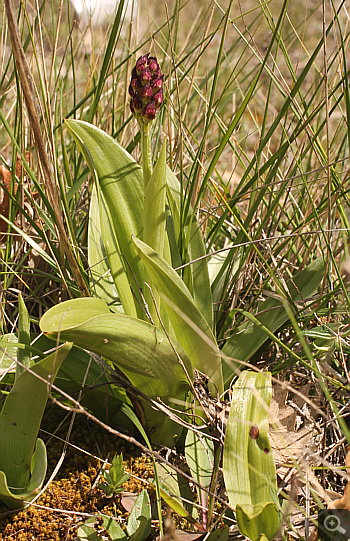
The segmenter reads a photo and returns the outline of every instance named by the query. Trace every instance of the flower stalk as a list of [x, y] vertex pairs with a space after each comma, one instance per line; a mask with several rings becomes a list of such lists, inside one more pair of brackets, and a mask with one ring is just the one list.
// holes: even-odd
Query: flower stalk
[[156, 57], [151, 57], [149, 53], [140, 57], [133, 68], [129, 87], [130, 103], [130, 108], [132, 113], [138, 121], [140, 127], [143, 170], [145, 189], [151, 177], [153, 168], [152, 166], [151, 139], [151, 126], [163, 102], [163, 76]]
[[[165, 213], [166, 191], [166, 148], [164, 144], [154, 169], [152, 164], [151, 131], [152, 124], [163, 102], [163, 75], [156, 58], [147, 54], [138, 59], [132, 72], [129, 88], [131, 111], [137, 120], [140, 128], [144, 190], [144, 216], [143, 241], [161, 256], [163, 256], [165, 239], [165, 228], [166, 218]], [[157, 311], [154, 305], [154, 299], [159, 309], [160, 305], [160, 298], [157, 292], [151, 285], [153, 296], [147, 287], [143, 293], [152, 319], [157, 325], [158, 319]], [[150, 281], [146, 274], [146, 282]]]

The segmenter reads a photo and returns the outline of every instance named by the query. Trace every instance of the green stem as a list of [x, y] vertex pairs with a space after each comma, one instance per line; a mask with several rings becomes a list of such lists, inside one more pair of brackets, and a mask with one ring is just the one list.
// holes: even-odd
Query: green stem
[[151, 123], [145, 124], [140, 122], [141, 139], [142, 161], [143, 169], [144, 187], [145, 189], [151, 177], [153, 168], [152, 165], [151, 139], [150, 135], [151, 131]]
[[[152, 164], [151, 141], [150, 132], [151, 134], [151, 124], [146, 124], [141, 121], [140, 124], [142, 160], [144, 185], [145, 203], [145, 210], [147, 207], [147, 194], [146, 196], [147, 186], [151, 178], [153, 169]], [[150, 290], [146, 286], [144, 293], [149, 312], [153, 321], [157, 326], [158, 321], [154, 304]], [[146, 231], [150, 232], [146, 225], [144, 228], [144, 236], [143, 240], [148, 244], [150, 240]], [[150, 283], [150, 280], [147, 272], [145, 272], [145, 281]], [[144, 217], [145, 223], [151, 218], [145, 215]], [[158, 295], [156, 301], [159, 303]]]

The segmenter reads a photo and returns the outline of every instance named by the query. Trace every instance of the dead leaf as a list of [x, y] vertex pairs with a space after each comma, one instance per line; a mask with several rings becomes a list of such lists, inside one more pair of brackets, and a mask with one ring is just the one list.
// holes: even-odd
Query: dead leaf
[[[308, 397], [309, 391], [309, 385], [307, 384], [299, 389], [299, 394], [294, 397], [293, 402], [296, 408], [286, 404], [286, 400], [288, 395], [288, 390], [280, 385], [274, 385], [270, 409], [270, 431], [269, 433], [271, 446], [275, 460], [277, 472], [282, 478], [290, 470], [290, 466], [301, 459], [305, 452], [313, 446], [313, 440], [314, 428], [311, 416], [309, 413], [310, 421], [305, 424], [305, 420], [298, 413], [298, 409], [302, 411], [307, 407], [307, 402], [300, 395]], [[304, 415], [308, 417], [306, 410]]]
[[132, 493], [124, 492], [121, 497], [121, 504], [123, 507], [127, 512], [131, 512], [132, 509], [135, 503], [138, 496], [138, 494]]

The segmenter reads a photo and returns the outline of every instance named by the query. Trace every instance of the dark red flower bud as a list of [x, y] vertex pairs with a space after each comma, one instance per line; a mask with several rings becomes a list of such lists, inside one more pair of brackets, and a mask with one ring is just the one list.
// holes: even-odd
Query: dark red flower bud
[[158, 60], [154, 57], [150, 57], [149, 53], [140, 57], [137, 61], [135, 66], [132, 71], [131, 79], [129, 87], [129, 93], [131, 97], [130, 106], [131, 111], [135, 117], [139, 120], [147, 123], [153, 121], [158, 110], [163, 102], [163, 75], [159, 67]]
[[135, 95], [139, 89], [139, 84], [138, 79], [132, 79], [129, 86], [129, 94], [131, 97]]
[[137, 61], [135, 67], [135, 69], [137, 73], [137, 75], [140, 75], [141, 73], [145, 68], [147, 64], [149, 53], [148, 54], [140, 57]]
[[163, 102], [163, 90], [161, 90], [155, 94], [153, 98], [153, 100], [156, 105], [157, 111]]
[[142, 116], [144, 120], [146, 123], [149, 122], [153, 121], [156, 115], [156, 107], [154, 103], [152, 102], [145, 106], [142, 112]]
[[130, 103], [130, 107], [133, 114], [140, 114], [142, 110], [142, 104], [138, 96], [135, 96], [131, 99]]
[[148, 104], [153, 96], [153, 92], [152, 89], [150, 85], [146, 85], [140, 90], [139, 95], [142, 102], [146, 104], [147, 102]]
[[154, 94], [155, 94], [160, 90], [162, 90], [163, 86], [163, 74], [160, 78], [154, 79], [152, 80], [151, 85]]
[[143, 86], [150, 83], [152, 79], [152, 77], [151, 70], [148, 68], [146, 68], [141, 72], [140, 77], [141, 85]]
[[154, 57], [149, 57], [148, 62], [149, 69], [151, 70], [152, 75], [154, 75], [157, 71], [159, 68], [159, 66], [156, 58]]

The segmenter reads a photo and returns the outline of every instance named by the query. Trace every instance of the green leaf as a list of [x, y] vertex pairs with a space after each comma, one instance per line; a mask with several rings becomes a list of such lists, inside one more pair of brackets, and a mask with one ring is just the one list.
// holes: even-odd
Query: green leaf
[[[181, 187], [179, 182], [168, 166], [166, 171], [167, 179], [167, 196], [173, 219], [176, 237], [179, 240], [182, 236], [187, 239], [187, 257], [185, 262], [189, 262], [206, 255], [206, 251], [201, 230], [190, 206], [185, 225], [181, 224], [181, 202], [184, 198], [184, 194], [181, 194]], [[196, 305], [206, 320], [210, 328], [213, 329], [213, 308], [210, 283], [208, 270], [207, 257], [188, 266], [183, 278], [192, 295]]]
[[[189, 384], [185, 374], [164, 332], [148, 323], [123, 314], [111, 314], [106, 304], [101, 299], [87, 298], [81, 298], [67, 301], [56, 306], [47, 311], [40, 321], [40, 328], [48, 337], [56, 339], [59, 333], [61, 339], [65, 339], [69, 336], [76, 345], [94, 352], [110, 360], [124, 372], [134, 386], [156, 401], [158, 397], [167, 404], [172, 399], [184, 401], [189, 389]], [[175, 433], [180, 434], [182, 428], [175, 425], [170, 430], [169, 419], [165, 416], [150, 408], [145, 409], [145, 415], [149, 434], [153, 434], [153, 441], [158, 439], [165, 445], [173, 445]], [[192, 379], [192, 369], [191, 364], [185, 352], [179, 345], [175, 345]], [[169, 431], [163, 433], [164, 423], [168, 426]]]
[[[124, 390], [111, 383], [111, 379], [106, 372], [105, 368], [99, 366], [95, 360], [91, 359], [91, 355], [77, 347], [72, 347], [66, 358], [63, 362], [55, 379], [55, 385], [71, 396], [82, 390], [80, 402], [84, 407], [89, 409], [95, 416], [104, 422], [112, 425], [117, 423], [132, 429], [132, 425], [120, 412], [123, 403], [131, 403]], [[35, 343], [36, 347], [44, 352], [52, 348], [53, 341], [45, 336], [41, 336]]]
[[125, 473], [123, 463], [123, 458], [122, 453], [119, 456], [115, 455], [112, 460], [112, 464], [108, 473], [106, 470], [102, 470], [102, 474], [104, 478], [107, 483], [107, 487], [105, 484], [98, 484], [98, 487], [102, 490], [108, 495], [115, 494], [122, 491], [121, 485], [129, 479], [131, 475], [130, 473]]
[[[176, 513], [187, 520], [201, 530], [203, 529], [203, 526], [197, 522], [193, 516], [193, 506], [190, 501], [194, 501], [194, 494], [191, 490], [187, 480], [169, 466], [161, 463], [156, 464], [160, 488], [160, 494], [165, 503]], [[155, 487], [154, 482], [150, 484]]]
[[113, 518], [100, 515], [95, 515], [88, 519], [78, 528], [77, 536], [77, 540], [100, 541], [105, 538], [99, 535], [96, 531], [94, 527], [95, 521], [102, 518], [103, 522], [103, 527], [108, 533], [112, 541], [127, 541], [127, 536], [117, 522]]
[[15, 334], [11, 333], [12, 334], [6, 334], [1, 337], [0, 344], [0, 376], [3, 372], [7, 372], [10, 367], [13, 366], [11, 370], [13, 373], [16, 369], [15, 361], [18, 349], [17, 345], [19, 340]]
[[206, 536], [206, 541], [227, 541], [229, 537], [229, 528], [226, 524], [226, 526], [220, 526], [211, 532], [207, 538]]
[[224, 446], [223, 463], [224, 478], [230, 505], [235, 508], [237, 521], [240, 531], [254, 541], [264, 534], [271, 541], [278, 530], [280, 518], [277, 505], [278, 505], [275, 463], [268, 437], [268, 412], [272, 393], [271, 378], [270, 373], [259, 373], [244, 371], [234, 386]]
[[107, 254], [108, 266], [119, 296], [122, 305], [119, 309], [114, 311], [124, 312], [128, 315], [136, 317], [137, 313], [136, 302], [131, 290], [127, 274], [124, 269], [125, 262], [122, 257], [118, 243], [111, 216], [108, 206], [101, 190], [99, 190], [100, 202], [100, 219], [103, 243]]
[[196, 306], [192, 297], [186, 286], [174, 269], [152, 249], [140, 240], [133, 237], [133, 241], [152, 281], [155, 285], [162, 301], [164, 301], [167, 312], [179, 343], [184, 348], [194, 367], [208, 376], [214, 383], [220, 394], [223, 390], [223, 385], [220, 353], [212, 332], [205, 319]]
[[[32, 499], [40, 488], [44, 480], [46, 469], [46, 454], [43, 450], [43, 443], [36, 439], [48, 396], [48, 382], [53, 382], [59, 368], [71, 348], [72, 344], [66, 344], [31, 367], [33, 374], [27, 371], [22, 372], [16, 379], [12, 389], [6, 399], [0, 415], [0, 472], [2, 472], [1, 481], [0, 497], [10, 508], [17, 508], [23, 506], [23, 499]], [[44, 378], [42, 382], [37, 376]], [[37, 459], [40, 458], [42, 463]]]
[[[190, 488], [188, 480], [168, 465], [162, 463], [158, 463], [157, 466], [158, 477], [162, 487], [162, 498], [165, 491], [169, 500], [169, 501], [164, 497], [165, 500], [171, 508], [181, 516], [192, 516], [194, 510], [196, 512], [191, 502], [194, 502], [194, 494]], [[177, 503], [173, 504], [170, 503], [170, 499]], [[182, 504], [177, 499], [183, 500]], [[172, 498], [177, 497], [178, 499]]]
[[36, 441], [35, 449], [31, 461], [31, 474], [29, 483], [27, 487], [17, 489], [8, 486], [6, 475], [4, 471], [0, 471], [0, 500], [11, 509], [18, 509], [24, 506], [26, 501], [31, 501], [39, 493], [45, 478], [47, 467], [47, 461], [46, 448], [44, 443], [39, 437]]
[[160, 487], [160, 493], [162, 498], [167, 505], [176, 513], [181, 517], [186, 519], [189, 522], [197, 527], [198, 529], [202, 530], [203, 526], [196, 521], [183, 506], [179, 501], [170, 495], [167, 491]]
[[[132, 269], [138, 283], [141, 287], [143, 283], [143, 273], [140, 261], [131, 241], [131, 235], [143, 236], [144, 197], [143, 180], [141, 168], [135, 161], [114, 139], [98, 128], [85, 122], [76, 120], [66, 120], [67, 128], [74, 138], [83, 154], [91, 172], [101, 189], [111, 216], [115, 236], [118, 242], [119, 252], [124, 255]], [[126, 274], [128, 282], [135, 287], [134, 279], [127, 264], [123, 261], [122, 273], [120, 268], [111, 270], [119, 295], [122, 296], [122, 291], [125, 287], [125, 277], [121, 275]], [[140, 318], [144, 317], [142, 310], [136, 305], [137, 312]], [[122, 276], [122, 284], [118, 280], [118, 276]]]
[[275, 503], [268, 503], [264, 505], [257, 504], [254, 508], [246, 505], [237, 505], [236, 510], [236, 518], [241, 534], [244, 535], [253, 541], [265, 541], [274, 539], [279, 527], [280, 521], [276, 505]]
[[[204, 434], [199, 435], [195, 432], [191, 430], [188, 430], [185, 445], [185, 453], [186, 461], [190, 469], [193, 479], [202, 487], [209, 489], [214, 463], [214, 448], [212, 439], [211, 439]], [[208, 494], [196, 485], [200, 506], [207, 507]]]
[[89, 214], [88, 241], [88, 261], [90, 269], [91, 283], [91, 288], [95, 295], [109, 303], [114, 301], [118, 298], [118, 293], [113, 280], [108, 262], [106, 250], [103, 241], [101, 232], [100, 207], [98, 200], [96, 184], [94, 184], [91, 195]]
[[[265, 330], [248, 320], [242, 323], [228, 340], [222, 350], [225, 355], [239, 361], [248, 361], [252, 356], [269, 338]], [[290, 297], [293, 303], [309, 297], [313, 294], [319, 285], [324, 275], [325, 267], [323, 258], [319, 258], [310, 264], [301, 272], [287, 282]], [[284, 307], [282, 302], [274, 298], [269, 298], [260, 304], [259, 309], [260, 315], [255, 316], [258, 321], [272, 332], [274, 332], [289, 319], [288, 315]], [[226, 385], [230, 382], [235, 373], [225, 361], [223, 367], [224, 381]]]
[[151, 509], [149, 497], [147, 492], [144, 488], [138, 496], [132, 509], [129, 516], [126, 528], [128, 535], [132, 537], [134, 541], [140, 541], [146, 538], [150, 534], [151, 530]]

